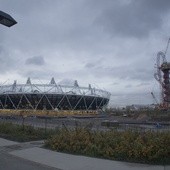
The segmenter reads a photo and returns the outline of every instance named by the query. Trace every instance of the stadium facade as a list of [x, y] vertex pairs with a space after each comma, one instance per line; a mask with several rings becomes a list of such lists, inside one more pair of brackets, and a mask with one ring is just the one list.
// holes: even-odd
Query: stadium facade
[[49, 84], [35, 84], [31, 83], [31, 81], [29, 77], [26, 83], [27, 84], [17, 84], [17, 81], [14, 81], [14, 83], [9, 85], [1, 85], [0, 88], [0, 108], [3, 109], [28, 109], [41, 110], [45, 109], [50, 110], [94, 110], [101, 109], [106, 106], [109, 102], [110, 97], [110, 93], [106, 91], [100, 89], [92, 88], [90, 84], [89, 83], [89, 87], [80, 87], [77, 82], [76, 79], [73, 86], [67, 85], [60, 85], [55, 82], [54, 78], [52, 78]]

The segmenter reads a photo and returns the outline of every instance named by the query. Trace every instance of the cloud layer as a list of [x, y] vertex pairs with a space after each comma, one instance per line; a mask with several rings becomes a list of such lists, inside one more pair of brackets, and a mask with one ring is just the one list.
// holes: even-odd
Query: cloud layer
[[35, 65], [40, 66], [45, 64], [44, 58], [41, 56], [35, 56], [27, 59], [26, 60], [25, 64], [28, 65]]
[[34, 79], [39, 79], [45, 82], [50, 81], [51, 77], [55, 77], [57, 83], [63, 80], [78, 80], [80, 85], [86, 86], [90, 83], [101, 88], [104, 88], [112, 93], [111, 104], [115, 104], [149, 103], [153, 102], [150, 92], [153, 91], [158, 92], [158, 86], [153, 77], [156, 54], [159, 50], [164, 50], [169, 36], [170, 25], [169, 22], [170, 0], [121, 0], [123, 1], [115, 0], [77, 0], [73, 1], [59, 0], [54, 1], [48, 0], [32, 0], [26, 1], [18, 0], [14, 1], [6, 0], [0, 0], [1, 6], [1, 10], [10, 14], [17, 20], [18, 24], [10, 28], [7, 28], [1, 25], [0, 30], [1, 37], [0, 42], [0, 81], [3, 82], [7, 79], [18, 79], [18, 81], [25, 81], [28, 76]]

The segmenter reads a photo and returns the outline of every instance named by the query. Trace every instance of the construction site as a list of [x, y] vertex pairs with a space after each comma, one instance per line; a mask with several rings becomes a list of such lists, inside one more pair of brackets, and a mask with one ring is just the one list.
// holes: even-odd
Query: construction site
[[130, 127], [134, 126], [137, 127], [147, 127], [151, 128], [156, 127], [157, 124], [161, 124], [161, 125], [169, 128], [170, 114], [169, 116], [170, 104], [170, 79], [169, 75], [170, 67], [170, 62], [167, 61], [166, 56], [170, 41], [169, 38], [165, 52], [158, 52], [156, 59], [156, 71], [154, 75], [155, 78], [159, 84], [160, 89], [160, 93], [158, 98], [152, 91], [151, 94], [156, 104], [154, 108], [144, 108], [135, 110], [127, 107], [121, 110], [110, 109], [106, 106], [108, 106], [111, 95], [112, 94], [107, 91], [93, 87], [89, 83], [88, 87], [80, 87], [76, 79], [73, 85], [65, 85], [57, 83], [53, 77], [48, 84], [37, 84], [33, 83], [29, 77], [25, 84], [20, 84], [15, 80], [13, 84], [4, 84], [0, 86], [0, 114], [2, 121], [6, 120], [21, 124], [23, 120], [30, 125], [35, 122], [34, 126], [38, 124], [43, 127], [43, 122], [40, 122], [43, 118], [47, 124], [47, 120], [50, 120], [50, 126], [54, 128], [56, 125], [56, 118], [58, 123], [62, 126], [63, 123], [70, 122], [67, 124], [74, 125], [75, 121], [82, 122], [84, 126], [91, 122], [96, 126], [99, 126], [102, 130], [104, 125], [107, 127], [121, 125], [127, 125]]
[[162, 1], [157, 0], [143, 1], [128, 0], [120, 1], [72, 1], [18, 1], [10, 1], [6, 0], [1, 2], [0, 23], [4, 26], [0, 27], [1, 36], [0, 45], [0, 123], [0, 169], [17, 170], [47, 170], [76, 170], [101, 170], [105, 169], [109, 170], [116, 169], [165, 170], [170, 169], [170, 72], [170, 39], [169, 35], [170, 25], [168, 21], [170, 13], [170, 1], [166, 0]]

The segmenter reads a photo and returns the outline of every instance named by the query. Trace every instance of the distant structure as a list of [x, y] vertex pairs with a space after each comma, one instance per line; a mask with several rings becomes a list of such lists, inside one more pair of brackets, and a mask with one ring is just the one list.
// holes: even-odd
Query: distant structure
[[80, 87], [76, 79], [73, 86], [69, 85], [61, 85], [56, 83], [54, 78], [52, 78], [49, 84], [34, 84], [32, 83], [30, 78], [28, 78], [26, 82], [26, 84], [17, 84], [17, 81], [14, 81], [14, 83], [10, 85], [1, 85], [0, 88], [0, 109], [25, 109], [44, 110], [42, 109], [53, 110], [94, 110], [101, 109], [108, 104], [110, 97], [111, 94], [109, 92], [99, 89], [94, 88], [90, 85], [87, 87]]
[[[164, 109], [169, 109], [170, 107], [170, 81], [169, 77], [170, 71], [169, 73], [170, 69], [170, 62], [167, 62], [166, 57], [166, 53], [170, 42], [170, 38], [168, 41], [167, 47], [165, 52], [158, 52], [157, 57], [157, 64], [156, 62], [157, 69], [156, 73], [154, 75], [155, 79], [159, 82], [161, 90], [160, 99], [160, 107]], [[151, 94], [153, 95], [152, 92]]]

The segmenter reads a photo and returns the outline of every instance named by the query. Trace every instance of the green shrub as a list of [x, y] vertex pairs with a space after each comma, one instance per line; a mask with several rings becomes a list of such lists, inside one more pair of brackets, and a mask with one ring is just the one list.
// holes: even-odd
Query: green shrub
[[81, 128], [77, 128], [74, 130], [68, 130], [62, 129], [58, 131], [58, 133], [50, 137], [46, 142], [46, 147], [50, 148], [54, 150], [62, 152], [66, 152], [78, 154], [82, 154], [90, 156], [99, 157], [116, 160], [120, 160], [138, 162], [146, 163], [163, 164], [170, 164], [170, 143], [169, 145], [170, 137], [170, 132], [142, 132], [126, 131], [122, 132], [116, 131], [99, 132], [94, 132]]

